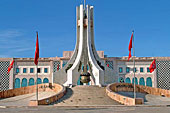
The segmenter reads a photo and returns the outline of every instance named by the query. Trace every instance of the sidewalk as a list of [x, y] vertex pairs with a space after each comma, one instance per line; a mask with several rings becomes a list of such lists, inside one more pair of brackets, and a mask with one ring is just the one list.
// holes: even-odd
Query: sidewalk
[[[17, 96], [9, 98], [1, 99], [0, 100], [0, 106], [28, 106], [29, 105], [29, 101], [31, 100], [35, 100], [36, 99], [35, 95], [37, 94], [33, 93], [31, 94], [29, 94]], [[56, 94], [55, 92], [39, 92], [38, 94], [38, 98], [41, 99], [48, 97], [49, 97]]]

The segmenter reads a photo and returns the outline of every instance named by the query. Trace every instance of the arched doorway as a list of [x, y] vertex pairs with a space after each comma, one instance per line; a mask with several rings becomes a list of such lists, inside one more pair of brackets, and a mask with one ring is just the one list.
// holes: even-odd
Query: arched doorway
[[38, 78], [37, 81], [38, 84], [42, 84], [42, 82], [41, 78]]
[[27, 87], [27, 80], [28, 79], [24, 78], [23, 77], [21, 87]]
[[141, 85], [145, 86], [145, 82], [143, 77], [141, 77], [139, 81], [139, 85]]
[[20, 80], [21, 79], [17, 78], [15, 80], [15, 88], [20, 88]]
[[31, 86], [35, 84], [34, 80], [35, 79], [31, 78], [29, 80], [29, 86]]
[[49, 80], [46, 78], [44, 78], [43, 81], [43, 83], [49, 83]]
[[[135, 84], [138, 85], [138, 80], [135, 76]], [[133, 77], [132, 82], [134, 85], [134, 79]]]
[[125, 80], [126, 83], [131, 83], [131, 81], [129, 77], [128, 76]]
[[146, 80], [146, 86], [152, 87], [152, 81], [151, 77], [148, 77]]

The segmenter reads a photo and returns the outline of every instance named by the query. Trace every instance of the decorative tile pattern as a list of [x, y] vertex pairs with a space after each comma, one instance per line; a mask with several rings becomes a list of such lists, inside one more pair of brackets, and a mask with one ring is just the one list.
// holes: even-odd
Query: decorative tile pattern
[[9, 74], [7, 74], [9, 65], [10, 65], [10, 61], [0, 61], [0, 91], [4, 91], [9, 89]]
[[54, 61], [53, 64], [53, 71], [56, 72], [60, 70], [61, 68], [60, 64], [61, 66], [60, 61]]
[[106, 66], [110, 68], [111, 69], [113, 69], [113, 61], [106, 61]]
[[157, 75], [157, 84], [158, 88], [166, 89], [170, 90], [170, 61], [158, 61], [156, 62], [157, 68], [156, 67]]

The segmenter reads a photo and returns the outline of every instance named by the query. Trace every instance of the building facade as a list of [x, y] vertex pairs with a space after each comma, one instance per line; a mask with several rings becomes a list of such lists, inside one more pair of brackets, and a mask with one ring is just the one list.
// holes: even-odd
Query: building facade
[[[36, 84], [36, 73], [38, 70], [38, 84], [45, 83], [53, 83], [53, 79], [54, 73], [59, 71], [63, 68], [64, 68], [67, 63], [70, 59], [74, 52], [70, 51], [64, 51], [63, 53], [63, 57], [47, 58], [40, 58], [39, 61], [38, 68], [36, 71], [36, 67], [34, 63], [34, 59], [32, 58], [0, 58], [0, 90], [2, 91], [4, 90], [16, 88], [30, 86]], [[136, 57], [135, 60], [135, 68], [136, 66], [135, 72], [136, 80], [135, 78], [136, 84], [147, 86], [154, 87], [156, 87], [166, 89], [170, 89], [170, 57]], [[104, 51], [98, 51], [98, 54], [107, 67], [113, 70], [113, 76], [117, 76], [118, 78], [117, 82], [134, 83], [133, 65], [134, 65], [132, 60], [128, 61], [128, 57], [106, 57], [106, 55], [104, 55]], [[149, 68], [149, 67], [151, 63], [155, 58], [156, 60], [156, 68], [154, 72], [150, 73]], [[8, 67], [13, 60], [14, 60], [14, 65], [9, 74], [7, 74]], [[81, 85], [79, 80], [77, 80], [77, 85]], [[81, 68], [83, 69], [83, 65]], [[110, 83], [106, 83], [106, 85], [108, 84]], [[62, 80], [62, 75], [61, 78]]]

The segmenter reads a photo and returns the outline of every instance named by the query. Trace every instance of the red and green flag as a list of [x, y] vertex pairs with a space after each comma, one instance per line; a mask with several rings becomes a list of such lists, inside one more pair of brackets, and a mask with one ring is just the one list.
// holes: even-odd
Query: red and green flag
[[14, 60], [13, 60], [9, 66], [8, 68], [8, 72], [7, 72], [9, 75], [10, 70], [13, 68]]
[[149, 68], [151, 74], [156, 68], [156, 60], [154, 59]]

